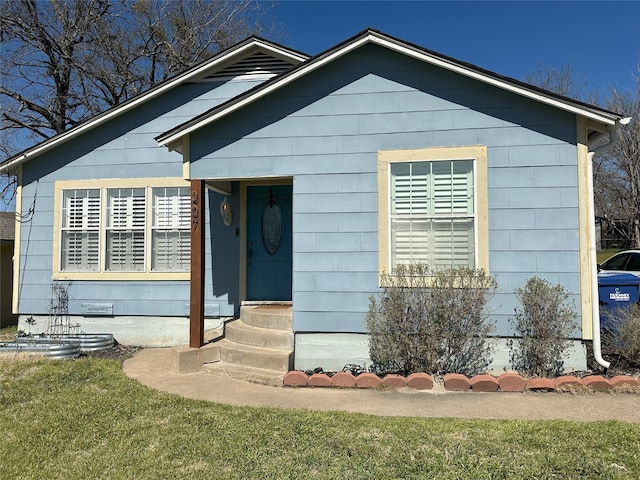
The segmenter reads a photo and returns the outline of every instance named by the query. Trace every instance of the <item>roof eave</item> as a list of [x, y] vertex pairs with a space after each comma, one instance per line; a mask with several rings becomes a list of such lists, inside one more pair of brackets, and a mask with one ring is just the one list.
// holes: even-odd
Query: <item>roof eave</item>
[[275, 44], [266, 40], [256, 37], [252, 37], [217, 55], [166, 81], [142, 93], [119, 105], [97, 115], [68, 130], [46, 140], [8, 159], [0, 165], [0, 173], [8, 172], [19, 165], [50, 150], [55, 147], [107, 122], [183, 83], [199, 78], [205, 72], [214, 68], [219, 64], [228, 62], [230, 57], [241, 55], [251, 49], [260, 48], [270, 51], [279, 56], [302, 62], [309, 58], [308, 55]]
[[162, 146], [179, 142], [181, 137], [221, 118], [253, 102], [340, 57], [367, 43], [377, 44], [420, 60], [537, 101], [584, 117], [605, 127], [617, 125], [622, 116], [593, 107], [589, 107], [560, 97], [550, 92], [537, 91], [532, 88], [528, 88], [515, 81], [511, 82], [504, 78], [480, 70], [388, 36], [377, 31], [369, 29], [325, 52], [306, 61], [292, 71], [277, 77], [273, 81], [215, 108], [156, 137], [156, 141]]

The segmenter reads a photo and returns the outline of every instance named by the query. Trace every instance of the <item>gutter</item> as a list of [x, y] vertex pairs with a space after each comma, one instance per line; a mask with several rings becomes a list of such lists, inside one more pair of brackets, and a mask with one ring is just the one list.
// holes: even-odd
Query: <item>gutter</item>
[[[599, 364], [605, 368], [609, 368], [610, 364], [602, 356], [601, 345], [600, 318], [597, 263], [596, 250], [595, 224], [592, 224], [590, 230], [590, 260], [592, 275], [592, 342], [594, 359]], [[609, 142], [594, 149], [588, 152], [588, 160], [587, 164], [588, 172], [588, 209], [592, 216], [591, 221], [595, 219], [594, 193], [593, 182], [593, 158], [596, 153], [604, 151], [614, 146], [618, 141], [618, 129], [631, 121], [631, 117], [627, 117], [619, 120], [614, 126], [606, 126], [609, 133]]]

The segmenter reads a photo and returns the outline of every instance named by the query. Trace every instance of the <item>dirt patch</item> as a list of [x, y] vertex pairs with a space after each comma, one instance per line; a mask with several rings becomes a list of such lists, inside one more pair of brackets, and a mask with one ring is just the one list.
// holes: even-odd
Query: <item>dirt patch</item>
[[95, 358], [101, 358], [117, 360], [121, 363], [130, 358], [138, 351], [142, 349], [142, 347], [136, 346], [131, 346], [119, 344], [115, 344], [112, 348], [93, 352], [88, 352], [82, 355], [85, 356]]
[[605, 345], [602, 346], [602, 357], [610, 363], [610, 367], [606, 369], [597, 363], [593, 356], [593, 351], [591, 343], [587, 343], [587, 366], [589, 370], [585, 372], [588, 376], [594, 373], [600, 374], [609, 378], [619, 375], [628, 375], [636, 377], [640, 377], [640, 364], [631, 362], [614, 351]]

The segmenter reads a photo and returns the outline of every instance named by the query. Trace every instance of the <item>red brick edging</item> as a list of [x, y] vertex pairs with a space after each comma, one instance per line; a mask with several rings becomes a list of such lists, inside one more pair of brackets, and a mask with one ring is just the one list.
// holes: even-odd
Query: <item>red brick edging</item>
[[[478, 375], [470, 378], [460, 374], [447, 374], [443, 376], [444, 390], [451, 391], [497, 392], [522, 392], [526, 391], [545, 392], [559, 392], [582, 389], [600, 391], [616, 390], [631, 391], [640, 393], [640, 379], [627, 375], [621, 375], [608, 379], [600, 375], [593, 375], [582, 378], [568, 375], [555, 378], [534, 378], [526, 379], [514, 372], [508, 372], [496, 377], [489, 375]], [[399, 375], [387, 375], [381, 378], [372, 373], [362, 373], [356, 376], [348, 372], [340, 372], [330, 376], [324, 373], [319, 373], [308, 375], [301, 371], [290, 371], [284, 376], [283, 385], [287, 387], [330, 387], [353, 388], [398, 388], [407, 387], [419, 390], [429, 390], [433, 388], [434, 380], [431, 375], [424, 373], [415, 373], [406, 377]]]

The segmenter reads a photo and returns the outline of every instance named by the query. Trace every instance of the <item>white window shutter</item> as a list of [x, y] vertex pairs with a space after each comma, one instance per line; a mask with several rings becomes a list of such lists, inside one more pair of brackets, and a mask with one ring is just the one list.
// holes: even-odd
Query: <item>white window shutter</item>
[[145, 188], [123, 188], [121, 189], [107, 189], [107, 226], [106, 239], [107, 243], [106, 250], [106, 269], [110, 271], [144, 271], [145, 247], [146, 212]]
[[152, 222], [152, 237], [151, 268], [155, 271], [187, 271], [190, 266], [190, 191], [188, 187], [175, 187], [171, 188], [154, 188], [152, 194], [153, 201]]
[[453, 161], [432, 161], [395, 163], [391, 165], [391, 216], [390, 221], [392, 270], [396, 265], [417, 262], [426, 263], [434, 268], [444, 268], [454, 266], [475, 266], [475, 261], [473, 160], [457, 160]]
[[77, 189], [63, 191], [62, 223], [61, 242], [60, 269], [64, 271], [97, 271], [99, 266], [99, 239], [100, 217], [100, 189]]
[[[190, 189], [186, 187], [148, 188], [135, 188], [75, 189], [63, 190], [62, 195], [60, 250], [60, 270], [65, 271], [100, 271], [100, 260], [103, 255], [105, 271], [146, 271], [146, 256], [147, 234], [151, 233], [151, 269], [158, 271], [189, 271], [190, 262]], [[147, 225], [147, 191], [151, 194], [151, 225]], [[101, 218], [103, 211], [101, 199], [103, 191], [106, 205], [104, 209], [105, 219]]]

